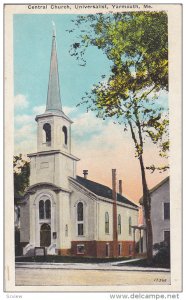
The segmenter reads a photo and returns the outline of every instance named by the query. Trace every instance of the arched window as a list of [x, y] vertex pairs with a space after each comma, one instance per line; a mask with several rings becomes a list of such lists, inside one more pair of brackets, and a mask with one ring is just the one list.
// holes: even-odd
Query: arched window
[[133, 234], [132, 233], [132, 229], [131, 227], [132, 225], [132, 220], [130, 216], [129, 219], [129, 235]]
[[118, 234], [121, 234], [121, 215], [119, 213], [118, 218]]
[[77, 208], [77, 220], [79, 221], [83, 221], [83, 203], [81, 202], [79, 202]]
[[40, 219], [44, 219], [44, 202], [45, 201], [41, 200], [39, 202], [39, 217]]
[[45, 205], [45, 213], [46, 219], [50, 219], [51, 217], [51, 204], [50, 200], [46, 200]]
[[44, 141], [42, 142], [46, 143], [51, 142], [51, 125], [49, 123], [46, 123], [43, 125], [43, 129], [45, 133], [44, 136]]
[[63, 126], [62, 130], [64, 134], [64, 144], [67, 145], [67, 127], [65, 126]]
[[108, 234], [109, 232], [109, 215], [107, 211], [105, 214], [105, 233]]
[[46, 200], [45, 202], [42, 200], [40, 200], [39, 203], [39, 219], [50, 219], [51, 217], [51, 204], [50, 200]]
[[81, 202], [80, 201], [77, 205], [77, 223], [78, 235], [83, 235], [84, 233], [84, 226], [83, 228], [84, 222], [84, 218], [83, 207], [83, 203]]

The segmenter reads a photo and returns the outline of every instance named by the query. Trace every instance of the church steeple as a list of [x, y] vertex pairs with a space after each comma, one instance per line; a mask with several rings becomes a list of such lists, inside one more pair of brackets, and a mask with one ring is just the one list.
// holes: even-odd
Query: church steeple
[[46, 112], [56, 112], [56, 111], [60, 112], [62, 111], [62, 107], [60, 93], [59, 77], [58, 72], [58, 63], [57, 59], [56, 42], [56, 38], [55, 27], [53, 27], [52, 47], [51, 54], [50, 66], [50, 70], [48, 86], [47, 102], [46, 107]]
[[35, 120], [37, 121], [38, 125], [37, 134], [38, 132], [37, 146], [38, 152], [55, 150], [59, 150], [69, 154], [71, 154], [71, 127], [72, 121], [65, 114], [62, 109], [60, 94], [60, 87], [59, 82], [58, 67], [56, 45], [56, 40], [55, 27], [53, 28], [52, 45], [50, 67], [50, 71], [48, 87], [48, 91], [46, 109], [44, 113], [36, 116]]

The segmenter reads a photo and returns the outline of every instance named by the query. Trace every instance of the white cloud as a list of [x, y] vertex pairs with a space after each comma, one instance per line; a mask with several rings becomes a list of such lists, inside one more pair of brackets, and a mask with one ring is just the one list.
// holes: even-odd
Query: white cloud
[[29, 139], [28, 138], [28, 135], [30, 139], [30, 135], [32, 135], [36, 134], [36, 126], [31, 126], [36, 124], [33, 124], [29, 123], [31, 124], [26, 124], [19, 128], [15, 130], [15, 137], [17, 141]]
[[[81, 159], [80, 160], [77, 165], [77, 170], [79, 175], [82, 175], [82, 169], [89, 169], [89, 179], [111, 186], [111, 168], [117, 168], [117, 179], [123, 179], [124, 193], [126, 195], [133, 195], [132, 199], [138, 199], [142, 192], [141, 187], [139, 162], [134, 156], [134, 147], [133, 142], [130, 136], [130, 132], [123, 132], [123, 125], [113, 124], [111, 119], [105, 121], [96, 117], [93, 112], [84, 113], [78, 112], [78, 108], [65, 107], [64, 110], [67, 115], [76, 110], [76, 117], [71, 119], [74, 121], [72, 128], [72, 153]], [[37, 125], [35, 121], [35, 115], [39, 113], [44, 113], [46, 107], [42, 106], [35, 106], [30, 115], [25, 114], [21, 115], [20, 112], [15, 117], [15, 154], [23, 153], [24, 154], [31, 153], [37, 151]], [[157, 159], [155, 156], [155, 149], [151, 149], [153, 145], [146, 143], [145, 159], [147, 165], [152, 163], [152, 152], [153, 154], [153, 160], [156, 164]]]
[[[102, 119], [98, 119], [93, 112], [88, 112], [90, 113], [79, 114], [74, 121], [72, 128], [73, 139], [72, 140], [72, 153], [81, 159], [80, 160], [77, 165], [77, 170], [79, 175], [82, 176], [82, 169], [89, 169], [89, 179], [111, 186], [111, 168], [117, 168], [117, 179], [123, 179], [124, 185], [124, 195], [128, 195], [134, 199], [138, 199], [142, 193], [141, 180], [139, 179], [141, 175], [139, 162], [135, 155], [135, 151], [134, 144], [129, 131], [125, 132], [123, 130], [123, 126], [118, 124], [113, 124], [112, 120], [103, 121]], [[158, 155], [157, 148], [151, 143], [146, 142], [145, 147], [144, 160], [146, 165], [152, 165], [152, 152], [153, 154], [153, 161], [155, 164], [159, 164], [161, 159]], [[156, 177], [161, 179], [160, 175], [155, 174]], [[152, 175], [147, 174], [148, 180]]]
[[15, 154], [19, 154], [19, 153], [27, 155], [25, 154], [27, 154], [31, 153], [36, 152], [37, 148], [36, 142], [36, 138], [35, 135], [30, 135], [28, 134], [26, 139], [21, 141], [22, 142], [16, 143], [15, 148], [14, 150]]
[[76, 116], [77, 117], [73, 119], [74, 125], [73, 124], [73, 129], [76, 135], [80, 137], [86, 134], [90, 134], [89, 135], [99, 132], [105, 127], [107, 126], [106, 122], [105, 122], [101, 119], [97, 118], [93, 112], [89, 111], [88, 113], [83, 113]]
[[17, 110], [18, 108], [21, 109], [27, 108], [29, 105], [29, 103], [26, 96], [22, 94], [19, 94], [15, 96], [14, 99], [14, 105]]
[[63, 110], [66, 115], [71, 115], [69, 114], [73, 113], [77, 111], [77, 107], [71, 107], [66, 106], [62, 107]]
[[[33, 113], [37, 114], [35, 115], [39, 114], [43, 114], [45, 112], [46, 108], [46, 106], [44, 105], [40, 106], [34, 106], [33, 109]], [[61, 108], [63, 109], [63, 110], [66, 115], [68, 115], [76, 111], [78, 109], [75, 107], [71, 107], [65, 106]]]
[[46, 106], [42, 105], [44, 106], [34, 106], [33, 108], [33, 112], [35, 115], [39, 114], [43, 114], [45, 112], [46, 108]]
[[18, 114], [20, 115], [16, 115], [14, 121], [15, 119], [15, 123], [18, 124], [22, 124], [29, 123], [33, 121], [33, 115], [29, 115], [25, 114], [22, 115]]

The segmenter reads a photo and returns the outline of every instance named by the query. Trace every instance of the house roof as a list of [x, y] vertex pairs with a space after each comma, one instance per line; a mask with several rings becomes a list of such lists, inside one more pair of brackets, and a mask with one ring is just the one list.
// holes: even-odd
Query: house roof
[[[106, 186], [90, 180], [88, 179], [83, 178], [85, 177], [76, 176], [76, 177], [75, 181], [90, 191], [99, 196], [110, 199], [114, 199], [112, 197], [112, 189]], [[125, 197], [117, 193], [117, 201], [122, 203], [127, 204], [136, 208], [139, 206], [129, 200]]]
[[[151, 194], [158, 189], [167, 182], [168, 182], [170, 178], [169, 177], [168, 175], [167, 177], [160, 182], [152, 188], [149, 190], [150, 194]], [[139, 199], [139, 203], [142, 204], [143, 196]]]
[[150, 190], [149, 192], [152, 193], [155, 191], [168, 181], [169, 181], [169, 176], [167, 177], [160, 182], [151, 189]]

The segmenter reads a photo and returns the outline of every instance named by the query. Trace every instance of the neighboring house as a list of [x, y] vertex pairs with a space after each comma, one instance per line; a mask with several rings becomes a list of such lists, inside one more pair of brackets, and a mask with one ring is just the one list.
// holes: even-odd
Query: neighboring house
[[169, 177], [167, 177], [152, 189], [150, 190], [151, 198], [151, 216], [153, 232], [153, 244], [159, 243], [164, 241], [168, 243], [169, 245], [170, 241], [170, 184]]
[[37, 126], [37, 152], [27, 155], [30, 159], [30, 185], [25, 194], [24, 201], [22, 201], [20, 215], [20, 240], [24, 248], [23, 252], [25, 255], [32, 252], [37, 247], [45, 247], [48, 254], [72, 255], [91, 256], [96, 257], [129, 256], [133, 255], [135, 247], [135, 238], [133, 234], [132, 226], [137, 226], [138, 222], [138, 206], [127, 198], [118, 193], [113, 193], [116, 188], [116, 179], [115, 172], [113, 172], [113, 190], [103, 185], [87, 179], [87, 170], [84, 170], [84, 177], [76, 176], [76, 163], [79, 159], [71, 154], [71, 127], [72, 121], [63, 113], [60, 96], [55, 34], [53, 34], [51, 59], [47, 101], [45, 113], [36, 116]]
[[[167, 177], [163, 180], [153, 188], [150, 190], [151, 200], [151, 217], [153, 236], [153, 245], [158, 244], [162, 242], [166, 242], [169, 246], [170, 244], [170, 182], [169, 177]], [[146, 243], [144, 238], [144, 249], [146, 249]], [[141, 198], [140, 201], [142, 200]]]

